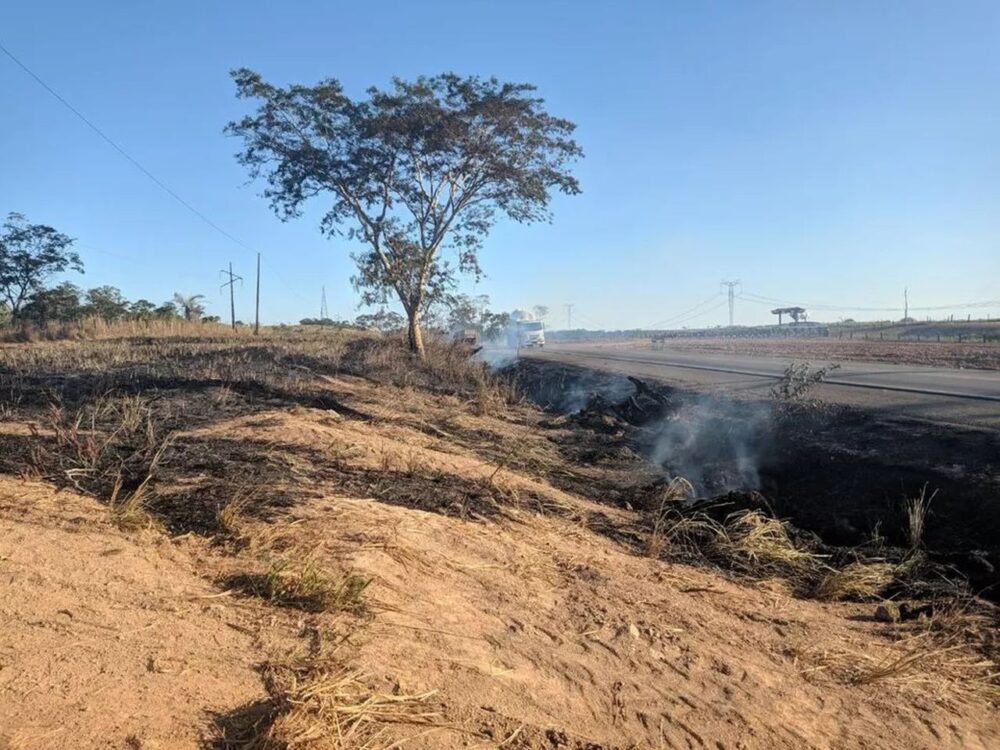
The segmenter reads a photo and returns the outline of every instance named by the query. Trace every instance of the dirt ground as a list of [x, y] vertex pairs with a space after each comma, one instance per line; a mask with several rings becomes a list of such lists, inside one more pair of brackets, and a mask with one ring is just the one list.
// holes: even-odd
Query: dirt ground
[[[0, 747], [21, 748], [588, 748], [988, 748], [1000, 745], [996, 705], [974, 676], [983, 671], [983, 655], [961, 640], [938, 642], [926, 622], [878, 622], [874, 602], [822, 602], [803, 596], [781, 575], [752, 578], [646, 554], [644, 518], [637, 502], [658, 477], [612, 435], [596, 434], [525, 404], [500, 403], [486, 394], [386, 379], [377, 373], [397, 353], [369, 358], [362, 367], [295, 357], [296, 381], [250, 385], [247, 362], [271, 362], [277, 355], [265, 346], [212, 360], [213, 377], [137, 383], [135, 362], [118, 362], [124, 379], [170, 429], [171, 437], [142, 488], [144, 514], [136, 521], [88, 481], [97, 475], [38, 455], [64, 430], [26, 390], [5, 405], [0, 501]], [[364, 581], [363, 593], [337, 596], [338, 606], [311, 607], [319, 573], [342, 582]], [[78, 379], [62, 389], [67, 412], [108, 386], [106, 369], [92, 393]], [[248, 581], [272, 582], [294, 568], [302, 571], [294, 597]], [[35, 389], [36, 378], [17, 372], [18, 388]], [[277, 364], [293, 369], [287, 351]]]
[[[736, 338], [716, 339], [705, 338], [689, 339], [668, 339], [667, 346], [672, 349], [689, 350], [760, 356], [860, 361], [995, 370], [1000, 368], [1000, 343], [966, 343], [923, 341], [887, 341], [831, 338], [745, 339]], [[625, 344], [649, 348], [649, 339]]]

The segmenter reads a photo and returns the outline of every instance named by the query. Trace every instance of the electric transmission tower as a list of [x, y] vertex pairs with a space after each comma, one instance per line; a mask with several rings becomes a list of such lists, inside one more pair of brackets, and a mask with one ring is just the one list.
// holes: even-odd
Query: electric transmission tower
[[564, 305], [567, 311], [567, 330], [572, 330], [572, 309], [575, 305], [573, 303], [569, 303]]
[[321, 321], [325, 320], [329, 318], [329, 313], [327, 305], [327, 301], [325, 291], [325, 285], [322, 288], [321, 302], [320, 313], [320, 319]]
[[232, 263], [230, 263], [228, 270], [224, 269], [220, 271], [220, 275], [224, 275], [228, 277], [228, 281], [220, 286], [220, 291], [228, 286], [230, 291], [231, 313], [231, 324], [233, 331], [237, 330], [236, 329], [234, 286], [237, 281], [242, 284], [243, 278], [235, 274], [232, 269]]
[[720, 287], [727, 287], [728, 295], [729, 319], [729, 327], [734, 327], [734, 306], [736, 295], [736, 290], [742, 291], [740, 279], [734, 281], [723, 281], [720, 283]]

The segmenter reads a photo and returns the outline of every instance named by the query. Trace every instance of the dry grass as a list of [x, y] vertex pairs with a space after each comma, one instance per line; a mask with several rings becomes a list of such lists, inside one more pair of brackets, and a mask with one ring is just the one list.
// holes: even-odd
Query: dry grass
[[907, 534], [911, 552], [919, 550], [922, 546], [926, 527], [926, 520], [930, 505], [937, 494], [937, 489], [928, 495], [928, 486], [925, 482], [918, 497], [906, 499], [904, 506], [907, 522]]
[[343, 611], [357, 614], [363, 612], [365, 606], [364, 593], [371, 581], [352, 573], [338, 573], [325, 569], [307, 552], [293, 548], [271, 563], [263, 573], [244, 573], [229, 577], [224, 583], [230, 587], [266, 600], [277, 606], [289, 607], [311, 612], [328, 612]]
[[878, 599], [893, 582], [899, 570], [899, 565], [882, 562], [859, 562], [852, 563], [840, 570], [833, 570], [822, 578], [815, 592], [817, 598], [828, 601], [845, 600], [859, 600], [864, 601]]
[[737, 568], [753, 575], [785, 575], [794, 578], [811, 575], [815, 570], [818, 561], [815, 555], [796, 546], [790, 537], [785, 523], [777, 519], [771, 518], [758, 511], [747, 511], [733, 514], [727, 518], [714, 545], [716, 552]]
[[972, 598], [961, 597], [932, 603], [927, 614], [907, 622], [886, 624], [884, 634], [890, 641], [883, 647], [861, 651], [851, 648], [819, 650], [811, 645], [794, 651], [804, 677], [826, 675], [844, 684], [860, 686], [885, 683], [900, 691], [911, 687], [930, 686], [986, 700], [1000, 707], [1000, 637], [997, 630], [998, 612], [994, 606]]
[[333, 663], [309, 662], [269, 664], [265, 678], [271, 698], [266, 705], [249, 710], [226, 727], [222, 747], [244, 750], [337, 750], [399, 747], [401, 743], [386, 737], [390, 725], [415, 725], [431, 728], [439, 723], [439, 714], [426, 706], [433, 692], [410, 695], [377, 691], [368, 686], [362, 673], [344, 669]]
[[90, 317], [78, 321], [66, 322], [52, 322], [42, 325], [26, 323], [4, 329], [0, 333], [0, 341], [12, 342], [67, 341], [98, 340], [140, 337], [172, 338], [180, 337], [252, 336], [252, 328], [244, 326], [235, 330], [221, 323], [179, 320], [129, 320], [109, 322], [99, 317]]
[[660, 494], [657, 506], [652, 515], [651, 529], [647, 542], [646, 552], [648, 556], [657, 558], [661, 556], [668, 545], [679, 545], [685, 533], [683, 526], [684, 518], [677, 513], [677, 504], [695, 497], [694, 485], [682, 477], [674, 477]]
[[647, 542], [647, 553], [656, 557], [666, 553], [682, 558], [700, 558], [709, 560], [725, 568], [755, 577], [784, 576], [797, 582], [813, 578], [819, 566], [819, 558], [811, 552], [800, 548], [790, 537], [786, 523], [755, 510], [733, 513], [720, 523], [704, 513], [687, 513], [676, 507], [677, 493], [684, 493], [684, 485], [668, 488], [652, 521], [652, 530]]

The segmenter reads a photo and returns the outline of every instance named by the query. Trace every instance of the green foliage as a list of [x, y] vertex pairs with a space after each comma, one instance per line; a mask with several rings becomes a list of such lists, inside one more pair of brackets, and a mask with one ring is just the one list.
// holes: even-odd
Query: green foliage
[[353, 256], [359, 271], [353, 280], [367, 304], [382, 304], [394, 293], [407, 313], [411, 351], [424, 352], [419, 320], [429, 304], [446, 296], [457, 270], [442, 257], [443, 250], [453, 251], [458, 270], [479, 276], [478, 252], [499, 215], [524, 223], [548, 219], [552, 191], [576, 195], [580, 187], [568, 168], [583, 152], [571, 138], [575, 124], [547, 114], [532, 85], [445, 74], [408, 81], [394, 79], [390, 90], [369, 89], [365, 99], [350, 100], [338, 80], [330, 79], [313, 86], [276, 87], [249, 69], [233, 71], [238, 97], [257, 101], [256, 112], [228, 125], [225, 132], [242, 138], [244, 148], [237, 156], [253, 177], [266, 179], [265, 196], [282, 221], [299, 217], [309, 199], [321, 195], [329, 202], [320, 230], [331, 235], [344, 231], [364, 248]]
[[74, 240], [49, 226], [29, 223], [23, 215], [10, 212], [0, 230], [0, 295], [9, 310], [13, 320], [18, 320], [25, 304], [33, 294], [42, 290], [46, 281], [55, 274], [71, 269], [82, 273], [83, 265], [78, 255], [71, 250]]
[[355, 323], [358, 327], [377, 330], [386, 333], [390, 333], [400, 331], [404, 329], [406, 322], [404, 318], [398, 313], [381, 308], [378, 312], [370, 314], [364, 314], [357, 317]]
[[501, 339], [511, 324], [511, 318], [510, 314], [505, 312], [499, 313], [494, 313], [486, 310], [483, 315], [482, 328], [484, 339], [495, 341]]
[[180, 293], [175, 293], [173, 299], [173, 304], [175, 308], [180, 310], [185, 320], [190, 321], [200, 319], [206, 310], [200, 301], [205, 297], [199, 294], [193, 295], [184, 295]]
[[182, 316], [176, 304], [172, 301], [167, 301], [156, 308], [153, 313], [155, 318], [165, 320], [180, 319]]
[[119, 289], [109, 286], [102, 286], [87, 291], [86, 295], [87, 309], [88, 314], [102, 319], [109, 322], [125, 319], [128, 315], [130, 306]]
[[78, 320], [84, 316], [84, 308], [81, 301], [83, 291], [70, 282], [64, 282], [53, 288], [37, 290], [31, 297], [24, 306], [21, 312], [21, 319], [41, 324], [50, 321], [70, 322]]
[[156, 317], [156, 305], [148, 300], [142, 299], [128, 304], [128, 316], [137, 320], [150, 320]]

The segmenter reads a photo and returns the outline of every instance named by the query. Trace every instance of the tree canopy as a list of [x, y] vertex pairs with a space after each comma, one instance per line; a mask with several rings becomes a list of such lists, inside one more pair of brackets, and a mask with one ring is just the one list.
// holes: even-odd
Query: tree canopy
[[175, 293], [171, 305], [180, 310], [186, 320], [190, 322], [198, 319], [204, 314], [205, 310], [204, 306], [200, 301], [204, 299], [204, 295], [185, 295], [181, 293]]
[[33, 294], [43, 290], [45, 282], [53, 275], [71, 269], [82, 273], [84, 267], [79, 257], [72, 249], [74, 240], [47, 225], [29, 223], [24, 215], [16, 213], [9, 213], [0, 231], [0, 299], [8, 306], [13, 320], [18, 320], [25, 304]]
[[548, 220], [552, 193], [577, 194], [581, 188], [568, 169], [583, 153], [571, 137], [576, 125], [548, 114], [534, 86], [448, 73], [409, 81], [394, 79], [389, 89], [368, 88], [366, 99], [350, 99], [337, 79], [329, 79], [312, 86], [294, 85], [284, 88], [268, 83], [255, 71], [240, 69], [232, 73], [238, 97], [257, 101], [255, 113], [227, 125], [226, 132], [243, 139], [243, 150], [236, 156], [254, 178], [266, 179], [265, 197], [282, 221], [298, 217], [309, 199], [322, 196], [328, 205], [319, 228], [328, 235], [344, 232], [364, 247], [353, 256], [359, 270], [353, 280], [365, 304], [381, 304], [393, 292], [407, 314], [410, 349], [422, 355], [421, 315], [428, 305], [446, 293], [457, 269], [441, 252], [451, 250], [459, 270], [479, 276], [478, 252], [499, 215], [521, 223]]

